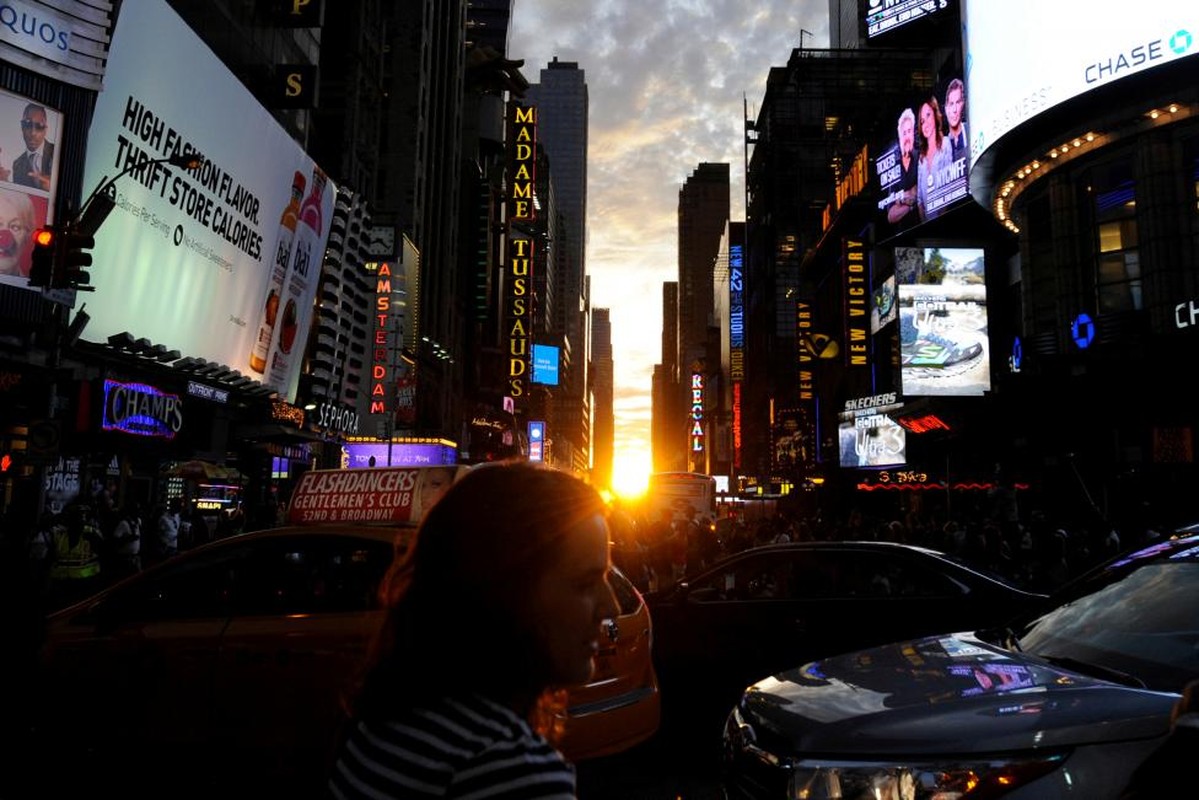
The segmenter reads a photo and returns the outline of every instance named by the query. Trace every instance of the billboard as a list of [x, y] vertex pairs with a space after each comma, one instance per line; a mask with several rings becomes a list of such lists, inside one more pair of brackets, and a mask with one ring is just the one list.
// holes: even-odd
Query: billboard
[[435, 442], [421, 442], [417, 443], [399, 442], [350, 442], [343, 445], [344, 467], [351, 469], [364, 468], [376, 466], [418, 466], [449, 465], [457, 463], [457, 452], [455, 447]]
[[843, 410], [838, 414], [839, 426], [839, 465], [846, 468], [873, 467], [889, 467], [906, 465], [906, 429], [895, 421], [904, 406], [892, 392], [863, 398], [857, 398], [847, 401]]
[[984, 250], [977, 248], [895, 248], [895, 268], [900, 326], [900, 380], [903, 394], [909, 396], [930, 395], [953, 396], [981, 395], [990, 389], [990, 361], [984, 261]]
[[59, 170], [56, 148], [63, 125], [63, 115], [58, 111], [23, 96], [0, 90], [0, 283], [28, 289], [34, 230], [52, 221]]
[[887, 33], [909, 23], [933, 16], [943, 16], [949, 5], [949, 0], [866, 0], [866, 26], [868, 39]]
[[[90, 188], [133, 167], [115, 182], [115, 207], [96, 234], [87, 338], [99, 341], [122, 331], [187, 354], [225, 365], [294, 399], [332, 214], [336, 186], [163, 0], [124, 0], [115, 29], [104, 81], [89, 132], [84, 182]], [[201, 153], [204, 163], [188, 171], [155, 161], [171, 155]]]
[[884, 327], [897, 318], [896, 290], [895, 276], [891, 275], [884, 279], [873, 291], [871, 299], [871, 333], [876, 334]]
[[548, 345], [532, 344], [532, 374], [531, 379], [532, 383], [554, 386], [559, 385], [559, 347]]
[[[1009, 131], [1045, 111], [1083, 93], [1159, 65], [1199, 53], [1199, 21], [1193, 0], [1145, 0], [1109, 14], [1081, 12], [1075, 5], [1024, 0], [964, 0], [962, 9], [968, 69], [966, 77], [971, 99], [971, 166], [988, 147]], [[1018, 43], [1020, 53], [1035, 53], [1036, 57], [1015, 57], [1012, 43]]]
[[895, 233], [935, 218], [953, 205], [969, 197], [968, 168], [970, 161], [965, 84], [960, 75], [949, 75], [936, 83], [930, 92], [914, 95], [896, 111], [896, 137], [880, 150], [875, 162], [875, 171], [881, 188], [877, 204], [881, 216], [880, 225], [884, 233]]

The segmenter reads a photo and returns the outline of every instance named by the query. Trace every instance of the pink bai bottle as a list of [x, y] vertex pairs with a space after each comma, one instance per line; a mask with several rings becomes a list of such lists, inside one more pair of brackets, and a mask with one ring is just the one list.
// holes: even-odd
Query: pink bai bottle
[[296, 170], [293, 179], [291, 197], [281, 217], [267, 293], [264, 303], [263, 315], [249, 360], [250, 369], [259, 373], [264, 373], [281, 302], [287, 271], [291, 261], [292, 247], [300, 212], [304, 189], [307, 182], [303, 174]]
[[323, 206], [327, 177], [319, 167], [314, 167], [308, 193], [300, 207], [291, 257], [291, 267], [287, 274], [282, 299], [281, 316], [267, 362], [267, 369], [263, 381], [265, 385], [278, 391], [286, 391], [293, 371], [293, 355], [302, 327], [306, 328], [319, 276], [322, 253], [317, 252], [323, 231]]

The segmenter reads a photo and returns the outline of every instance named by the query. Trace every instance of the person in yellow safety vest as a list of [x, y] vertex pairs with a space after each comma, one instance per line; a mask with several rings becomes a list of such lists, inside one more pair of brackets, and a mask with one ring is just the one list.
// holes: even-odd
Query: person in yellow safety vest
[[99, 589], [100, 569], [99, 550], [102, 543], [102, 536], [86, 505], [75, 503], [67, 507], [51, 529], [52, 560], [50, 570], [50, 595], [55, 608], [61, 608], [85, 597]]

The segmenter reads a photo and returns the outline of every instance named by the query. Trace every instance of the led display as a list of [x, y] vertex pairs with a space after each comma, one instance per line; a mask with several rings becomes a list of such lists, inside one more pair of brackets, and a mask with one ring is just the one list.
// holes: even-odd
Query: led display
[[950, 75], [936, 84], [931, 91], [914, 95], [895, 112], [895, 138], [882, 148], [874, 163], [880, 189], [878, 204], [881, 218], [880, 228], [884, 234], [898, 232], [935, 218], [955, 204], [969, 197], [968, 167], [969, 151], [966, 86], [960, 76]]
[[971, 100], [971, 166], [988, 147], [1015, 127], [1076, 96], [1112, 82], [1199, 52], [1195, 37], [1199, 35], [1199, 24], [1193, 0], [1147, 0], [1101, 13], [1065, 3], [1048, 3], [1037, 0], [963, 0], [962, 8], [968, 69], [967, 79]]
[[898, 401], [894, 392], [846, 402], [846, 408], [838, 414], [839, 463], [842, 468], [865, 468], [902, 466], [906, 464], [906, 430], [894, 420], [904, 405]]
[[984, 250], [975, 248], [895, 248], [895, 266], [900, 326], [901, 387], [904, 395], [980, 395], [990, 389], [990, 360], [984, 262]]
[[557, 386], [559, 382], [559, 348], [555, 346], [532, 344], [532, 383]]

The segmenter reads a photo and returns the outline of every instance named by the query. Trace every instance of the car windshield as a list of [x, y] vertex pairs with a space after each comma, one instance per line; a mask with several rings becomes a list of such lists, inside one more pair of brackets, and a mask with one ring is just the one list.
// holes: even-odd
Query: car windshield
[[1143, 682], [1148, 688], [1166, 691], [1179, 691], [1186, 682], [1199, 676], [1199, 564], [1193, 553], [1182, 552], [1169, 559], [1143, 564], [1089, 593], [1072, 598], [1019, 630], [1018, 646], [1024, 651], [1049, 659], [1067, 661], [1122, 672]]

